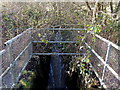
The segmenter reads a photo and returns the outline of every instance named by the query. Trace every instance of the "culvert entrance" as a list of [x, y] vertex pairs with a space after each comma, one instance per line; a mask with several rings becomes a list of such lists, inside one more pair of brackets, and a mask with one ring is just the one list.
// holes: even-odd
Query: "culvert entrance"
[[[2, 61], [3, 67], [2, 69], [4, 70], [0, 77], [3, 82], [1, 83], [3, 84], [2, 87], [12, 88], [16, 85], [20, 78], [23, 71], [33, 55], [41, 56], [42, 55], [73, 55], [71, 61], [64, 65], [68, 65], [68, 69], [65, 69], [65, 73], [66, 71], [68, 76], [67, 81], [67, 87], [70, 86], [72, 87], [81, 86], [81, 84], [76, 84], [72, 86], [69, 80], [70, 78], [80, 76], [78, 77], [83, 77], [83, 83], [85, 83], [85, 87], [97, 87], [99, 86], [99, 82], [98, 84], [99, 80], [104, 88], [105, 88], [110, 86], [111, 88], [114, 83], [114, 85], [120, 85], [116, 82], [119, 82], [119, 77], [116, 71], [110, 66], [111, 62], [109, 65], [107, 63], [109, 59], [107, 58], [110, 57], [110, 61], [112, 59], [111, 54], [113, 55], [114, 49], [118, 51], [120, 50], [116, 48], [120, 46], [115, 45], [109, 41], [102, 37], [96, 34], [95, 35], [96, 38], [100, 40], [97, 41], [101, 40], [98, 44], [98, 42], [94, 43], [95, 47], [91, 47], [92, 40], [91, 38], [93, 34], [89, 35], [88, 36], [85, 43], [84, 43], [92, 53], [91, 54], [91, 59], [90, 57], [91, 62], [90, 63], [94, 70], [95, 71], [89, 70], [91, 69], [89, 66], [89, 59], [88, 59], [85, 57], [79, 57], [76, 55], [80, 54], [81, 49], [78, 53], [76, 49], [80, 45], [75, 44], [73, 45], [70, 43], [76, 43], [78, 42], [74, 41], [75, 39], [71, 42], [69, 38], [68, 41], [49, 41], [53, 39], [49, 38], [47, 39], [49, 40], [45, 40], [39, 36], [44, 36], [45, 35], [40, 35], [40, 33], [37, 33], [38, 39], [38, 41], [36, 40], [32, 41], [31, 38], [31, 34], [32, 30], [30, 28], [19, 35], [13, 38], [5, 43], [6, 47], [4, 51], [3, 49], [0, 53], [1, 57], [3, 57]], [[52, 51], [53, 45], [48, 44], [50, 43], [58, 43], [62, 44], [62, 47], [65, 46], [59, 53], [53, 52]], [[100, 51], [96, 52], [96, 47], [98, 51], [98, 49], [101, 45], [105, 45], [104, 44], [106, 45], [106, 57], [104, 53]], [[25, 81], [26, 78], [19, 82], [22, 83], [27, 88], [29, 88], [29, 80]], [[29, 72], [25, 71], [23, 74], [29, 79], [32, 80], [28, 77], [34, 74], [33, 73], [28, 71]], [[95, 72], [96, 76], [100, 79], [98, 80], [94, 79], [96, 78], [94, 74], [93, 73], [94, 78], [90, 78], [90, 74], [93, 72]], [[64, 40], [66, 40], [67, 35], [65, 34], [69, 33], [66, 31], [66, 33], [62, 33], [63, 39]], [[46, 36], [54, 36], [54, 33], [49, 31], [48, 35]], [[35, 48], [34, 51], [39, 51], [36, 53], [37, 52], [32, 52], [32, 45], [36, 47]], [[104, 55], [105, 58], [103, 60], [102, 57], [97, 53], [104, 54]], [[70, 49], [66, 48], [64, 48], [68, 46], [63, 44], [69, 43]], [[119, 60], [117, 59], [119, 56], [117, 52], [116, 52], [115, 60]], [[41, 45], [39, 44], [34, 45], [32, 44], [38, 43], [38, 42], [41, 43]], [[66, 30], [73, 30], [67, 28]], [[73, 46], [76, 48], [71, 48], [71, 46]], [[49, 35], [49, 33], [53, 34], [53, 35]], [[99, 45], [97, 48], [96, 46], [99, 44]], [[42, 48], [45, 46], [46, 46], [46, 48]], [[37, 48], [36, 48], [38, 45], [39, 48]], [[72, 51], [75, 51], [73, 54]], [[75, 57], [75, 60], [72, 59]], [[65, 60], [69, 60], [67, 59], [62, 59]], [[108, 81], [103, 81], [103, 80], [107, 80]], [[110, 83], [111, 83], [113, 82], [113, 84], [109, 84]], [[60, 30], [64, 30], [63, 28]], [[79, 29], [75, 29], [75, 31], [77, 30]], [[44, 31], [41, 32], [45, 32], [45, 29]], [[54, 31], [53, 28], [52, 31]], [[103, 49], [102, 46], [101, 49]], [[116, 66], [118, 66], [117, 63]], [[18, 43], [21, 42], [20, 44]], [[10, 61], [13, 60], [12, 62]], [[24, 43], [23, 41], [24, 39]], [[102, 40], [102, 44], [101, 43]], [[108, 44], [108, 48], [107, 46]], [[41, 50], [41, 54], [40, 52]], [[10, 64], [10, 68], [9, 66]], [[101, 78], [102, 76], [102, 80]]]
[[[80, 54], [78, 50], [77, 50], [80, 42], [71, 41], [74, 37], [75, 35], [69, 31], [63, 32], [65, 31], [61, 31], [51, 32], [50, 31], [45, 33], [50, 33], [53, 35], [48, 35], [53, 37], [49, 38], [49, 39], [53, 41], [49, 41], [44, 38], [41, 39], [40, 36], [44, 36], [45, 35], [40, 35], [40, 32], [36, 33], [38, 34], [38, 38], [42, 41], [33, 41], [34, 45], [33, 43], [34, 48], [33, 46], [34, 53], [33, 51], [33, 57], [34, 61], [33, 62], [35, 63], [37, 62], [33, 71], [35, 72], [35, 77], [33, 78], [32, 85], [31, 89], [35, 88], [48, 89], [64, 89], [77, 89], [75, 90], [85, 87], [84, 83], [85, 83], [83, 78], [84, 78], [81, 73], [80, 70], [82, 70], [80, 65], [80, 60], [75, 60], [77, 61], [73, 60], [78, 58], [76, 57], [83, 57], [84, 55], [84, 53], [80, 52]], [[88, 64], [84, 63], [81, 63], [88, 67]], [[72, 65], [74, 63], [77, 65]], [[69, 48], [66, 47], [70, 46], [69, 47]], [[88, 72], [86, 71], [85, 71], [83, 72]], [[71, 34], [71, 39], [70, 37]], [[64, 36], [66, 37], [61, 37]], [[64, 41], [67, 40], [69, 41]], [[75, 52], [78, 51], [77, 53]], [[70, 30], [69, 28], [68, 30]], [[32, 64], [34, 63], [30, 63]], [[75, 56], [72, 56], [73, 55]]]
[[[76, 51], [75, 53], [76, 50], [74, 44], [77, 43], [73, 41], [73, 42], [69, 40], [69, 41], [66, 42], [65, 40], [70, 39], [72, 40], [73, 38], [72, 36], [71, 39], [69, 35], [73, 33], [70, 32], [69, 34], [69, 31], [68, 31], [64, 33], [64, 31], [60, 32], [62, 31], [56, 31], [53, 33], [53, 37], [50, 38], [56, 43], [54, 43], [51, 45], [47, 42], [41, 44], [43, 45], [47, 44], [48, 46], [46, 47], [47, 49], [47, 52], [54, 52], [52, 53], [54, 54], [50, 53], [49, 54], [47, 53], [49, 55], [51, 54], [50, 59], [48, 63], [50, 64], [49, 67], [49, 75], [47, 71], [46, 75], [47, 73], [48, 75], [49, 76], [47, 82], [48, 80], [48, 84], [47, 89], [52, 89], [50, 88], [55, 89], [57, 88], [62, 89], [60, 88], [69, 89], [67, 88], [67, 81], [66, 78], [67, 78], [66, 71], [65, 69], [68, 67], [65, 67], [69, 65], [65, 65], [68, 63], [63, 63], [67, 61], [68, 62], [71, 60], [64, 60], [68, 58], [64, 58], [67, 56], [61, 56], [64, 55], [76, 55]], [[70, 43], [71, 48], [70, 46], [69, 50], [70, 48], [73, 49], [68, 51], [68, 48], [66, 49], [65, 46], [66, 48], [70, 42], [71, 44]], [[73, 87], [72, 84], [69, 83], [68, 85], [72, 85], [71, 86], [68, 86], [69, 87]], [[66, 34], [66, 37], [63, 38], [64, 34]], [[52, 47], [53, 48], [49, 48], [48, 50], [48, 47]], [[37, 46], [39, 47], [39, 45], [35, 45]], [[78, 53], [78, 55], [80, 54], [82, 53]], [[68, 56], [66, 57], [70, 57], [72, 56]], [[39, 56], [40, 52], [39, 54], [37, 53], [35, 53], [38, 54]], [[36, 50], [40, 50], [38, 49], [36, 49]], [[43, 52], [45, 52], [44, 55], [46, 52], [46, 51]], [[71, 53], [68, 52], [70, 51]], [[76, 81], [78, 80], [73, 80]], [[36, 80], [38, 80], [37, 78]]]

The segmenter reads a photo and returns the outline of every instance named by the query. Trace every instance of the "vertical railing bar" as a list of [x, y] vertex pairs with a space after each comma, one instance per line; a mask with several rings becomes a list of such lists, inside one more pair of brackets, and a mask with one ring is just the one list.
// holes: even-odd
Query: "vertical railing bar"
[[[11, 60], [13, 60], [12, 49], [12, 42], [8, 44], [7, 45], [8, 50], [9, 60], [13, 62], [12, 63], [15, 63]], [[14, 66], [11, 67], [12, 80], [13, 84], [15, 84], [15, 81], [14, 78], [15, 80], [14, 75]], [[13, 64], [13, 65], [14, 65], [15, 64]]]
[[108, 63], [109, 57], [111, 46], [110, 42], [108, 45], [108, 46], [105, 59], [105, 62], [102, 75], [102, 80], [104, 83], [104, 79], [106, 68], [106, 67]]
[[107, 87], [103, 81], [102, 83], [102, 80], [94, 67], [90, 62], [90, 65], [95, 73], [100, 82], [100, 83], [104, 88], [108, 88]]
[[31, 30], [30, 39], [31, 44], [31, 48], [30, 52], [31, 50], [31, 55], [33, 55], [33, 42], [32, 44], [33, 41], [32, 36], [32, 32]]
[[17, 81], [15, 82], [18, 82], [20, 77], [22, 74], [22, 73], [25, 69], [29, 62], [32, 57], [32, 55], [31, 55], [24, 65], [24, 66], [19, 74], [17, 78]]

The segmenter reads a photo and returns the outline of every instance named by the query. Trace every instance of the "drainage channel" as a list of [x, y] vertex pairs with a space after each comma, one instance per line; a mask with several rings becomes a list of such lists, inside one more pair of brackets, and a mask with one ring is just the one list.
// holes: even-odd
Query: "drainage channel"
[[[65, 74], [64, 65], [62, 61], [63, 61], [62, 58], [62, 56], [60, 55], [51, 55], [50, 66], [49, 78], [48, 83], [48, 89], [51, 88], [54, 90], [57, 88], [58, 90], [58, 88], [60, 89], [63, 88], [61, 89], [66, 88], [67, 88], [65, 82]], [[59, 53], [60, 51], [59, 47], [61, 47], [61, 44], [57, 43], [52, 45], [54, 46], [53, 47], [52, 52]], [[61, 32], [59, 31], [57, 31], [55, 35], [55, 37], [54, 41], [62, 41]]]
[[[62, 43], [63, 44], [58, 43], [60, 41], [64, 41], [70, 37], [68, 36], [72, 36], [70, 38], [72, 39], [74, 38], [76, 34], [75, 35], [71, 35], [72, 33], [68, 32], [68, 31], [63, 33], [59, 30], [54, 32], [55, 35], [53, 41], [59, 41], [56, 43], [56, 42], [51, 45], [48, 43], [41, 43], [41, 45], [45, 46], [46, 44], [46, 48], [45, 48], [41, 50], [40, 44], [33, 43], [34, 48], [33, 51], [36, 50], [42, 52], [42, 54], [42, 55], [38, 55], [33, 55], [32, 60], [31, 59], [26, 69], [27, 71], [31, 71], [33, 72], [28, 72], [28, 74], [25, 74], [26, 72], [24, 74], [22, 78], [22, 80], [20, 80], [20, 82], [22, 85], [20, 85], [17, 87], [22, 86], [22, 88], [30, 88], [33, 90], [37, 88], [41, 89], [42, 90], [47, 90], [51, 89], [54, 90], [59, 89], [59, 90], [63, 89], [68, 90], [79, 90], [87, 86], [83, 85], [85, 84], [85, 79], [87, 79], [83, 77], [81, 73], [82, 69], [80, 66], [81, 65], [86, 65], [85, 68], [87, 66], [89, 70], [89, 68], [88, 64], [84, 62], [80, 62], [80, 60], [79, 59], [83, 58], [84, 55], [80, 55], [72, 56], [73, 54], [72, 55], [68, 55], [68, 53], [64, 56], [63, 54], [67, 52], [71, 53], [71, 52], [75, 51], [76, 52], [77, 50], [76, 46], [77, 47], [80, 45], [78, 44], [71, 44], [67, 46], [65, 44]], [[43, 55], [43, 52], [53, 52], [48, 54], [50, 55]], [[90, 72], [86, 69], [85, 74], [86, 72], [88, 73], [92, 73], [92, 69]], [[63, 48], [64, 46], [65, 45], [65, 47], [70, 47], [66, 49], [64, 48]], [[32, 74], [34, 71], [35, 75]], [[48, 48], [51, 46], [53, 48]], [[29, 81], [32, 83], [30, 85]], [[61, 53], [59, 52], [62, 52], [62, 56]], [[74, 53], [74, 54], [78, 54], [77, 53]], [[81, 57], [78, 58], [78, 56], [79, 56]], [[56, 53], [60, 53], [60, 54], [58, 54]], [[79, 54], [81, 54], [82, 53], [78, 53]], [[32, 79], [31, 78], [33, 79], [31, 80], [28, 79]], [[55, 54], [51, 54], [54, 53], [55, 53]], [[89, 78], [88, 76], [87, 78]], [[62, 50], [61, 48], [62, 47]], [[75, 67], [72, 67], [73, 66]], [[30, 78], [29, 77], [30, 75]]]

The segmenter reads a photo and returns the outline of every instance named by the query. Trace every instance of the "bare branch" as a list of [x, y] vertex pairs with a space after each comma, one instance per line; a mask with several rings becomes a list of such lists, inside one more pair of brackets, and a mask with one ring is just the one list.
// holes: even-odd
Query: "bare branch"
[[88, 2], [86, 2], [86, 4], [89, 10], [91, 11], [92, 10]]
[[110, 2], [110, 5], [111, 13], [113, 13], [113, 2]]
[[120, 9], [120, 0], [119, 2], [114, 13], [117, 13]]

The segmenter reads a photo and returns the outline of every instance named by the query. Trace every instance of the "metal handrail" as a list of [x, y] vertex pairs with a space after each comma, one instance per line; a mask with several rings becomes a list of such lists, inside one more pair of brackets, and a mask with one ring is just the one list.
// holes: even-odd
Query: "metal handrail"
[[108, 40], [104, 38], [97, 34], [95, 34], [96, 37], [105, 42], [108, 44], [110, 44], [115, 48], [118, 50], [120, 50], [120, 46], [119, 46]]
[[30, 28], [26, 30], [20, 34], [7, 41], [3, 44], [7, 45], [13, 42], [23, 35], [25, 33], [31, 30], [33, 28]]
[[[95, 56], [97, 56], [98, 59], [104, 64], [104, 68], [102, 74], [102, 78], [100, 78], [98, 73], [93, 66], [92, 66], [96, 75], [99, 79], [102, 84], [102, 86], [103, 84], [105, 88], [106, 86], [103, 80], [104, 80], [104, 75], [106, 68], [106, 66], [119, 81], [120, 81], [120, 77], [119, 76], [113, 68], [109, 66], [109, 64], [107, 63], [109, 59], [108, 57], [109, 57], [110, 48], [109, 46], [113, 46], [115, 49], [120, 50], [120, 47], [117, 45], [108, 40], [107, 40], [99, 35], [98, 34], [94, 34], [96, 37], [105, 42], [108, 44], [108, 48], [107, 51], [105, 60], [93, 49], [85, 42], [85, 45], [93, 52]], [[0, 78], [4, 76], [10, 69], [19, 58], [26, 50], [32, 43], [44, 43], [46, 42], [38, 41], [33, 41], [29, 43], [24, 49], [17, 57], [14, 61], [14, 62], [10, 64], [10, 65], [4, 72], [4, 74], [3, 72], [1, 76], [0, 74]], [[84, 55], [87, 53], [58, 53], [54, 52], [52, 53], [32, 53], [31, 57], [30, 57], [31, 59], [32, 55]], [[87, 29], [77, 28], [43, 28], [39, 30], [59, 30], [63, 31], [68, 30], [75, 31], [73, 30], [77, 31], [81, 30], [85, 30]], [[29, 29], [18, 35], [10, 40], [9, 39], [6, 43], [5, 41], [5, 45], [9, 45], [10, 44], [16, 40], [23, 35], [23, 33], [27, 32], [29, 30], [36, 30], [32, 28]], [[46, 41], [49, 43], [78, 43], [81, 41]], [[26, 66], [28, 62], [27, 62], [20, 73], [19, 74], [17, 80], [18, 81], [22, 71], [23, 71]], [[4, 50], [0, 51], [0, 55], [4, 54], [4, 53], [7, 51]]]
[[[80, 43], [80, 41], [47, 41], [47, 43]], [[33, 43], [44, 43], [46, 42], [40, 41], [33, 41]]]
[[0, 51], [0, 55], [4, 54], [6, 52], [5, 49]]
[[47, 30], [59, 30], [63, 31], [61, 30], [66, 31], [64, 30], [70, 31], [68, 30], [72, 31], [70, 30], [74, 31], [85, 30], [87, 29], [84, 28], [47, 28]]
[[[108, 47], [108, 50], [106, 51], [108, 51], [106, 55], [106, 60], [104, 62], [104, 59], [93, 50], [85, 41], [85, 44], [97, 57], [104, 65], [103, 74], [101, 80], [103, 80], [104, 75], [106, 68], [106, 67], [111, 71], [116, 78], [120, 81], [120, 77], [119, 76], [116, 72], [117, 71], [112, 70], [114, 69], [110, 67], [107, 62], [108, 62], [108, 58], [109, 54], [108, 54], [110, 50], [110, 47]], [[108, 46], [110, 46], [109, 44]]]
[[1, 74], [3, 75], [0, 75], [0, 79], [1, 78], [12, 68], [15, 63], [19, 58], [26, 50], [32, 43], [31, 42], [23, 49], [25, 50], [21, 50], [23, 51], [17, 56], [13, 62], [14, 63], [11, 63], [9, 67]]
[[33, 53], [33, 55], [85, 55], [85, 53], [57, 53], [53, 52], [55, 53]]

